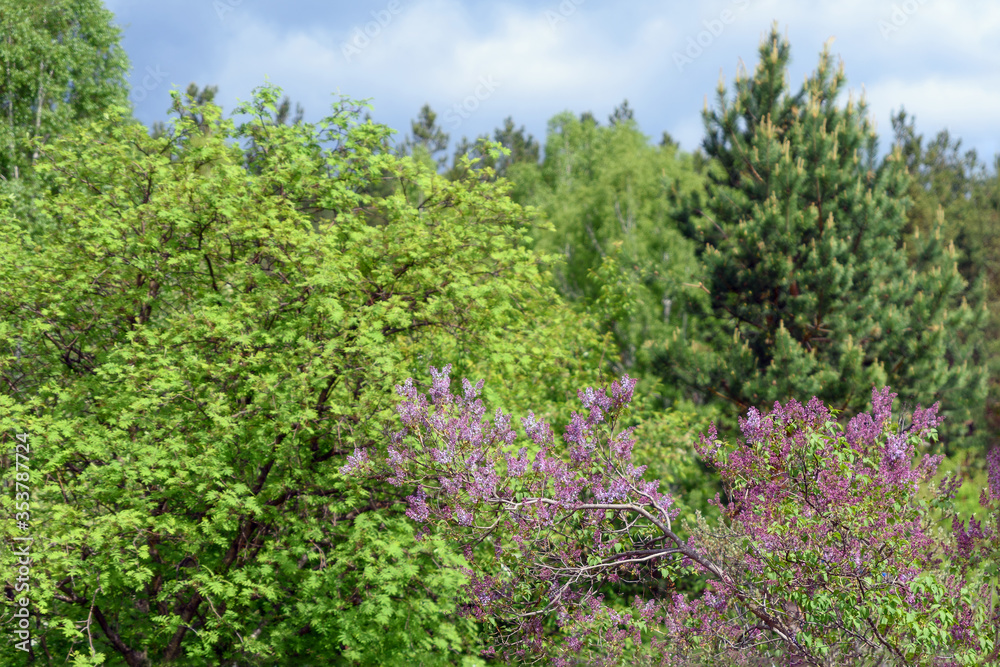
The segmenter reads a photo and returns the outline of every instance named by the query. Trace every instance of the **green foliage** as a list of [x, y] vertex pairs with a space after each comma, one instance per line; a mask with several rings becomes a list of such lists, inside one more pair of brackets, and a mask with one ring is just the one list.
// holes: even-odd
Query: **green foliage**
[[75, 123], [97, 119], [110, 104], [127, 104], [129, 60], [120, 44], [121, 32], [100, 0], [0, 0], [0, 200], [7, 199], [23, 218], [32, 214], [34, 197], [38, 194], [31, 171], [39, 157], [39, 143], [67, 133]]
[[435, 166], [437, 170], [441, 170], [445, 165], [448, 158], [446, 153], [449, 143], [449, 134], [444, 131], [437, 122], [437, 115], [427, 103], [421, 109], [417, 118], [411, 122], [411, 135], [403, 142], [400, 152], [404, 155], [410, 155], [422, 163]]
[[991, 171], [980, 159], [974, 150], [961, 151], [961, 140], [953, 139], [946, 129], [927, 142], [916, 131], [913, 118], [900, 111], [893, 119], [895, 140], [911, 177], [907, 195], [912, 203], [907, 212], [907, 236], [914, 241], [934, 235], [939, 225], [945, 242], [954, 244], [959, 271], [970, 286], [967, 290], [971, 303], [983, 303], [987, 314], [977, 337], [983, 343], [982, 354], [976, 361], [987, 369], [989, 376], [989, 392], [985, 415], [973, 414], [975, 430], [1000, 433], [1000, 260], [1000, 172], [995, 164]]
[[[816, 71], [795, 95], [787, 87], [788, 44], [772, 31], [753, 76], [738, 73], [731, 100], [720, 83], [718, 110], [706, 111], [706, 153], [683, 154], [666, 132], [657, 147], [639, 132], [626, 99], [601, 127], [591, 113], [557, 115], [550, 122], [542, 164], [539, 143], [509, 116], [493, 135], [461, 140], [445, 176], [449, 136], [426, 104], [398, 150], [391, 149], [391, 130], [361, 118], [366, 105], [343, 98], [321, 124], [309, 125], [267, 84], [238, 109], [252, 119], [238, 127], [221, 119], [212, 85], [174, 95], [175, 122], [146, 131], [131, 118], [120, 30], [98, 0], [0, 0], [0, 298], [0, 454], [5, 483], [13, 479], [12, 434], [27, 431], [31, 437], [32, 630], [35, 658], [51, 655], [74, 665], [478, 664], [479, 628], [454, 608], [466, 581], [454, 543], [415, 532], [403, 515], [405, 492], [372, 482], [355, 488], [338, 471], [355, 448], [385, 446], [394, 383], [450, 363], [458, 377], [485, 378], [485, 403], [545, 419], [562, 432], [579, 388], [627, 371], [640, 380], [631, 415], [647, 477], [670, 483], [684, 517], [717, 514], [708, 501], [719, 490], [695, 455], [695, 437], [714, 419], [732, 428], [737, 410], [814, 395], [848, 413], [863, 410], [872, 385], [891, 384], [909, 406], [943, 400], [945, 444], [970, 446], [1000, 429], [1000, 243], [1000, 178], [944, 131], [926, 145], [902, 111], [893, 121], [897, 148], [879, 164], [864, 102], [837, 105], [844, 78], [825, 49]], [[605, 593], [624, 610], [633, 596], [700, 591], [704, 583], [660, 578]], [[986, 474], [954, 455], [944, 466], [978, 475], [957, 493], [961, 516], [972, 515]], [[935, 627], [901, 601], [884, 612], [882, 629]], [[3, 494], [2, 531], [16, 535], [12, 493]], [[801, 599], [796, 603], [818, 614], [825, 601]], [[5, 572], [17, 560], [8, 548], [0, 556]], [[947, 595], [927, 581], [927, 600]], [[940, 644], [946, 637], [917, 636], [917, 643]]]
[[[349, 489], [338, 470], [355, 447], [383, 445], [392, 385], [445, 356], [464, 374], [492, 378], [495, 397], [517, 407], [530, 400], [565, 406], [577, 385], [598, 379], [599, 343], [561, 304], [525, 239], [525, 213], [505, 196], [504, 184], [473, 178], [450, 182], [423, 164], [386, 152], [388, 128], [357, 120], [361, 106], [345, 101], [321, 125], [274, 123], [280, 91], [267, 85], [238, 110], [252, 118], [237, 129], [209, 101], [192, 113], [175, 93], [176, 126], [155, 138], [115, 107], [96, 122], [42, 148], [38, 170], [54, 193], [39, 204], [50, 230], [42, 243], [9, 208], [0, 210], [0, 360], [0, 419], [5, 439], [18, 430], [32, 434], [33, 631], [51, 653], [85, 664], [91, 645], [105, 664], [339, 664], [454, 663], [476, 648], [474, 626], [454, 613], [460, 558], [438, 540], [417, 541], [402, 517], [399, 491], [375, 484]], [[252, 166], [238, 141], [253, 139]], [[4, 532], [13, 532], [12, 514], [4, 513]], [[11, 568], [9, 551], [0, 566]]]
[[984, 375], [975, 364], [975, 337], [970, 335], [984, 313], [964, 302], [965, 283], [956, 266], [957, 254], [937, 233], [925, 234], [913, 251], [917, 262], [908, 266], [909, 250], [903, 246], [907, 177], [901, 156], [894, 152], [880, 165], [875, 165], [875, 134], [867, 118], [864, 102], [838, 106], [837, 99], [845, 80], [843, 69], [834, 70], [829, 50], [823, 50], [818, 67], [795, 95], [788, 91], [789, 44], [774, 29], [760, 46], [760, 62], [752, 75], [738, 73], [731, 100], [720, 81], [718, 109], [704, 112], [707, 134], [704, 147], [712, 160], [708, 203], [687, 232], [700, 243], [711, 307], [703, 342], [672, 338], [663, 359], [664, 377], [730, 403], [730, 427], [736, 412], [794, 397], [804, 400], [814, 395], [843, 411], [863, 411], [872, 386], [892, 385], [909, 404], [943, 401], [946, 438], [956, 440], [983, 399]]
[[[454, 151], [454, 162], [448, 173], [449, 178], [458, 178], [464, 175], [466, 170], [462, 165], [461, 158], [465, 156], [479, 159], [478, 168], [491, 167], [496, 176], [509, 177], [517, 173], [518, 167], [537, 167], [540, 153], [540, 146], [533, 136], [527, 133], [524, 126], [517, 128], [509, 115], [504, 121], [504, 126], [495, 130], [492, 143], [487, 134], [481, 135], [472, 143], [464, 136]], [[514, 187], [511, 195], [514, 200], [523, 203], [525, 198], [519, 196], [518, 187], [522, 179], [512, 178]], [[494, 142], [506, 149], [502, 154], [491, 155], [487, 147]]]
[[638, 400], [633, 413], [643, 437], [638, 439], [650, 464], [647, 478], [660, 478], [672, 484], [693, 508], [713, 512], [705, 502], [719, 491], [693, 456], [694, 433], [706, 428], [714, 412], [684, 399], [681, 386], [660, 381], [653, 369], [656, 353], [670, 336], [698, 338], [698, 321], [690, 314], [700, 309], [692, 304], [705, 296], [684, 286], [699, 271], [692, 243], [679, 232], [686, 211], [702, 196], [703, 178], [695, 173], [690, 156], [678, 152], [676, 144], [652, 145], [636, 126], [626, 101], [610, 116], [610, 126], [599, 126], [591, 117], [562, 113], [550, 120], [543, 164], [530, 160], [512, 162], [508, 170], [514, 200], [532, 205], [537, 214], [535, 247], [560, 259], [553, 269], [561, 293], [572, 301], [576, 309], [591, 318], [609, 343], [604, 361], [613, 375], [626, 372], [639, 379]]
[[[640, 376], [648, 372], [654, 349], [673, 331], [685, 336], [694, 324], [688, 322], [689, 301], [698, 297], [682, 287], [697, 272], [692, 243], [679, 234], [677, 218], [684, 202], [701, 188], [701, 180], [693, 171], [687, 156], [678, 154], [674, 146], [653, 147], [638, 130], [627, 108], [616, 123], [606, 128], [564, 112], [550, 121], [544, 161], [529, 200], [553, 228], [538, 227], [536, 248], [563, 255], [566, 262], [555, 268], [560, 291], [597, 317], [602, 330], [611, 332], [622, 356], [614, 361], [614, 373], [626, 371]], [[522, 171], [518, 176], [530, 184], [531, 174]], [[665, 387], [668, 396], [674, 397], [673, 387]]]

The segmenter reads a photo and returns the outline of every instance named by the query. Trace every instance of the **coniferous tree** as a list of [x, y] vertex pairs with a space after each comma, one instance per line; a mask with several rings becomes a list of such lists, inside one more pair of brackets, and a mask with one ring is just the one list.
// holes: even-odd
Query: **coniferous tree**
[[621, 105], [617, 106], [609, 116], [609, 124], [613, 125], [634, 120], [634, 111], [630, 106], [626, 98]]
[[675, 149], [679, 147], [678, 143], [669, 132], [663, 131], [661, 137], [659, 145], [662, 147], [672, 147]]
[[908, 194], [913, 203], [907, 212], [907, 239], [933, 234], [935, 226], [941, 221], [945, 240], [954, 243], [958, 252], [958, 268], [968, 283], [969, 301], [984, 301], [988, 313], [983, 326], [977, 333], [984, 346], [980, 365], [988, 370], [989, 395], [984, 415], [975, 415], [977, 430], [987, 426], [986, 436], [1000, 432], [1000, 304], [1000, 181], [996, 167], [991, 171], [973, 149], [963, 151], [960, 139], [953, 138], [945, 129], [928, 141], [916, 131], [914, 118], [901, 111], [892, 118], [895, 141], [903, 156], [910, 178]]
[[502, 145], [509, 152], [494, 158], [484, 147], [490, 139], [488, 134], [479, 135], [473, 143], [464, 136], [456, 148], [452, 167], [449, 171], [449, 178], [453, 179], [460, 178], [463, 173], [460, 162], [463, 155], [480, 160], [477, 165], [480, 169], [486, 167], [492, 167], [496, 177], [507, 177], [513, 175], [512, 168], [522, 164], [538, 166], [541, 148], [538, 141], [528, 133], [523, 125], [518, 129], [514, 123], [512, 117], [508, 116], [504, 121], [504, 125], [494, 131], [493, 141]]
[[412, 135], [405, 140], [401, 149], [401, 154], [408, 154], [425, 161], [429, 161], [436, 164], [439, 171], [444, 167], [447, 161], [446, 153], [449, 143], [449, 134], [444, 131], [437, 122], [437, 113], [426, 103], [421, 109], [417, 118], [411, 122], [411, 129]]
[[541, 148], [539, 142], [529, 133], [527, 133], [525, 127], [516, 128], [512, 118], [508, 116], [505, 120], [502, 128], [497, 128], [494, 133], [494, 140], [510, 150], [510, 155], [499, 158], [496, 167], [498, 175], [505, 176], [513, 165], [523, 163], [535, 164], [539, 163]]
[[452, 166], [446, 171], [446, 177], [450, 180], [459, 180], [466, 177], [470, 167], [466, 167], [463, 162], [463, 158], [467, 157], [471, 160], [477, 160], [475, 168], [481, 171], [484, 167], [492, 167], [494, 171], [494, 176], [499, 175], [496, 171], [498, 161], [484, 147], [489, 141], [489, 134], [481, 134], [472, 141], [463, 136], [456, 146], [453, 155]]
[[304, 117], [304, 110], [300, 103], [296, 103], [296, 112], [294, 116], [290, 116], [291, 101], [289, 97], [285, 95], [277, 110], [275, 121], [276, 125], [298, 124], [302, 122]]
[[836, 102], [845, 81], [843, 66], [835, 70], [827, 44], [816, 69], [796, 94], [788, 90], [789, 44], [773, 29], [760, 48], [760, 61], [753, 75], [737, 73], [732, 99], [720, 81], [718, 109], [704, 111], [707, 135], [703, 144], [712, 164], [708, 202], [688, 231], [699, 243], [711, 309], [707, 339], [689, 344], [674, 334], [663, 359], [665, 375], [707, 396], [721, 398], [740, 410], [793, 398], [804, 400], [814, 395], [842, 410], [864, 410], [873, 386], [891, 385], [904, 401], [926, 405], [942, 399], [952, 437], [960, 431], [973, 403], [982, 399], [983, 373], [969, 364], [968, 333], [982, 313], [960, 299], [966, 284], [956, 267], [957, 251], [943, 242], [939, 229], [921, 237], [913, 253], [916, 260], [912, 269], [903, 243], [908, 181], [902, 158], [896, 151], [879, 165], [876, 159], [877, 137], [867, 118], [864, 101]]

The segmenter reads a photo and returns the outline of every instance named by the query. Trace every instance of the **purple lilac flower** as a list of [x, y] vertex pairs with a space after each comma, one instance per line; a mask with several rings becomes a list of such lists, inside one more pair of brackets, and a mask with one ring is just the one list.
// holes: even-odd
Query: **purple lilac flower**
[[618, 409], [627, 405], [631, 402], [637, 381], [624, 374], [620, 381], [613, 382], [611, 388], [613, 405], [613, 409]]
[[1000, 446], [996, 446], [987, 454], [988, 480], [989, 496], [991, 500], [1000, 500]]
[[426, 497], [422, 489], [418, 488], [417, 492], [413, 495], [406, 497], [410, 508], [406, 510], [406, 515], [413, 520], [419, 523], [426, 521], [429, 517], [429, 508], [426, 503]]
[[969, 527], [967, 531], [964, 527], [963, 522], [957, 518], [953, 518], [952, 527], [955, 536], [957, 549], [959, 556], [964, 559], [969, 559], [978, 540], [985, 539], [986, 536], [983, 531], [981, 523], [974, 518], [969, 518]]
[[751, 407], [748, 411], [746, 420], [739, 418], [738, 421], [740, 429], [748, 443], [757, 443], [767, 438], [766, 437], [768, 423], [763, 421], [759, 412], [755, 407]]
[[340, 468], [340, 473], [345, 476], [353, 474], [358, 471], [363, 469], [369, 461], [368, 451], [355, 447], [354, 453], [347, 456], [347, 464]]
[[[428, 403], [409, 384], [396, 388], [406, 401], [399, 415], [413, 428], [431, 425], [446, 444], [443, 448], [410, 449], [395, 441], [388, 457], [400, 483], [414, 479], [413, 465], [431, 468], [450, 507], [429, 506], [422, 488], [409, 498], [408, 517], [423, 522], [431, 516], [451, 519], [452, 526], [474, 526], [474, 517], [515, 496], [509, 480], [522, 477], [515, 487], [524, 498], [552, 498], [555, 502], [527, 502], [503, 524], [514, 555], [532, 560], [545, 555], [561, 567], [532, 574], [551, 586], [553, 595], [565, 580], [563, 566], [609, 553], [622, 537], [606, 532], [608, 518], [602, 510], [578, 510], [579, 502], [636, 502], [669, 517], [673, 499], [642, 478], [644, 468], [631, 465], [631, 428], [605, 440], [608, 429], [600, 426], [631, 400], [635, 381], [626, 375], [607, 392], [588, 388], [578, 394], [586, 412], [574, 416], [564, 436], [574, 464], [550, 454], [551, 429], [532, 414], [521, 421], [527, 433], [540, 449], [529, 469], [526, 447], [515, 456], [501, 446], [515, 442], [509, 416], [497, 410], [492, 424], [482, 420], [485, 409], [477, 398], [481, 386], [463, 380], [464, 399], [449, 396], [446, 368], [435, 375], [430, 397], [436, 407], [428, 422]], [[718, 495], [713, 503], [725, 510], [727, 522], [763, 552], [807, 550], [821, 556], [825, 567], [838, 572], [858, 572], [871, 565], [865, 555], [885, 544], [898, 551], [875, 571], [902, 588], [916, 574], [896, 565], [921, 559], [940, 546], [924, 533], [908, 504], [903, 516], [892, 504], [907, 501], [916, 483], [932, 474], [938, 459], [926, 456], [916, 467], [908, 465], [912, 449], [907, 434], [892, 434], [891, 408], [895, 394], [884, 388], [872, 391], [872, 412], [852, 419], [845, 436], [852, 447], [867, 454], [884, 454], [881, 463], [840, 456], [844, 441], [834, 429], [828, 409], [815, 397], [804, 406], [798, 402], [776, 403], [769, 415], [752, 408], [739, 422], [747, 443], [772, 442], [774, 447], [737, 447], [718, 461], [715, 425], [695, 449], [720, 471], [733, 503], [724, 507]], [[640, 612], [649, 622], [656, 612], [664, 615], [656, 621], [677, 637], [696, 635], [695, 628], [712, 628], [708, 635], [743, 641], [748, 633], [725, 616], [735, 595], [735, 584], [719, 583], [696, 601], [677, 596], [672, 606], [648, 603]], [[576, 648], [598, 635], [608, 646], [622, 644], [635, 629], [629, 616], [606, 609], [598, 598], [575, 591], [560, 592], [557, 621]], [[508, 609], [513, 588], [526, 576], [512, 565], [501, 580], [469, 573], [474, 600], [469, 609], [476, 618]], [[548, 544], [532, 537], [549, 531], [575, 509], [582, 528], [593, 535], [592, 542]], [[990, 531], [974, 522], [953, 527], [957, 555], [971, 555]], [[854, 506], [865, 511], [863, 528], [844, 524], [834, 540], [825, 514]], [[540, 618], [519, 626], [524, 652], [544, 644]], [[763, 560], [748, 553], [742, 556], [747, 573], [763, 578], [760, 585], [776, 585]], [[1000, 451], [989, 453], [990, 497], [1000, 496]], [[929, 429], [938, 423], [935, 407], [914, 414], [915, 430]], [[596, 445], [607, 446], [608, 465], [591, 465]], [[606, 620], [612, 627], [577, 635], [578, 626]], [[792, 575], [804, 586], [810, 585], [808, 568], [791, 565]], [[802, 506], [799, 516], [787, 517], [787, 505]], [[700, 550], [706, 546], [691, 536], [687, 547]], [[360, 465], [363, 454], [356, 453], [345, 468]], [[507, 463], [506, 474], [496, 472], [502, 454]], [[451, 447], [459, 447], [458, 464], [452, 463]], [[684, 557], [679, 564], [694, 568], [696, 560]], [[495, 542], [495, 557], [503, 555], [499, 541]], [[787, 531], [801, 518], [800, 529]], [[794, 457], [805, 450], [810, 457]]]
[[907, 451], [907, 436], [903, 434], [893, 434], [888, 437], [886, 442], [885, 453], [890, 463], [895, 463], [901, 460], [905, 455]]
[[523, 446], [516, 457], [512, 456], [507, 453], [504, 454], [507, 462], [509, 476], [516, 478], [524, 475], [527, 470], [528, 464], [527, 449]]
[[471, 526], [473, 523], [473, 514], [464, 508], [460, 507], [455, 509], [455, 519], [458, 524], [464, 526]]
[[927, 431], [939, 425], [943, 421], [943, 417], [939, 416], [938, 413], [940, 406], [940, 402], [937, 402], [929, 408], [924, 409], [919, 404], [914, 411], [912, 417], [912, 424], [911, 428], [921, 435]]
[[890, 391], [889, 387], [884, 387], [880, 390], [873, 388], [872, 393], [873, 416], [875, 424], [880, 428], [885, 424], [891, 420], [891, 406], [897, 394]]
[[435, 405], [449, 403], [453, 400], [449, 390], [450, 386], [450, 373], [452, 368], [452, 364], [447, 364], [444, 368], [439, 371], [432, 366], [430, 370], [433, 379], [430, 394]]
[[468, 379], [463, 379], [462, 381], [464, 398], [467, 402], [471, 402], [478, 397], [484, 385], [484, 380], [480, 379], [474, 387]]
[[631, 427], [615, 435], [611, 443], [611, 450], [614, 457], [626, 461], [631, 459], [632, 450], [636, 441], [630, 437], [634, 431], [636, 427]]
[[589, 444], [588, 437], [590, 434], [590, 427], [578, 413], [574, 413], [572, 417], [569, 425], [567, 425], [564, 436], [564, 440], [569, 444], [584, 446]]
[[626, 479], [620, 478], [614, 478], [607, 489], [601, 489], [599, 486], [595, 488], [595, 498], [602, 503], [612, 503], [617, 501], [627, 499], [630, 488], [630, 484]]
[[434, 462], [440, 464], [446, 464], [451, 463], [453, 456], [453, 448], [451, 447], [444, 449], [431, 448], [430, 453], [431, 457]]
[[537, 445], [544, 446], [552, 444], [553, 440], [551, 429], [547, 423], [541, 420], [537, 420], [533, 412], [529, 412], [527, 417], [522, 418], [522, 424], [529, 438]]

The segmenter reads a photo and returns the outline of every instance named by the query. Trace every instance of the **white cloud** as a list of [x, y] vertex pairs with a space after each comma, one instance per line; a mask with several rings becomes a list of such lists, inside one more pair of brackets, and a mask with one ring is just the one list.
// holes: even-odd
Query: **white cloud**
[[[700, 111], [705, 94], [713, 104], [720, 68], [731, 85], [739, 59], [754, 69], [759, 41], [775, 20], [792, 41], [791, 85], [795, 90], [816, 65], [816, 56], [828, 38], [836, 36], [831, 50], [844, 61], [849, 87], [859, 94], [862, 85], [883, 135], [888, 131], [889, 112], [903, 106], [917, 117], [918, 131], [928, 135], [946, 126], [955, 134], [987, 148], [997, 146], [993, 124], [1000, 111], [1000, 56], [1000, 3], [979, 0], [952, 4], [937, 0], [825, 0], [802, 4], [784, 0], [712, 0], [701, 3], [665, 2], [661, 0], [559, 0], [474, 3], [467, 0], [398, 0], [399, 11], [352, 57], [346, 58], [342, 46], [390, 3], [384, 0], [338, 8], [320, 0], [285, 0], [280, 4], [242, 2], [220, 22], [209, 0], [177, 0], [184, 9], [166, 13], [163, 5], [150, 5], [132, 0], [107, 0], [120, 23], [128, 25], [126, 41], [139, 81], [145, 64], [161, 65], [182, 88], [189, 80], [220, 85], [220, 100], [227, 109], [263, 82], [265, 73], [306, 108], [307, 118], [316, 120], [328, 110], [333, 92], [374, 99], [376, 118], [405, 131], [421, 105], [427, 102], [440, 113], [473, 95], [484, 76], [500, 83], [488, 99], [482, 99], [452, 138], [493, 130], [507, 114], [541, 137], [548, 119], [562, 110], [593, 111], [600, 119], [627, 96], [645, 132], [655, 140], [665, 128], [690, 149], [701, 141]], [[692, 64], [679, 71], [672, 56], [726, 11], [736, 18], [713, 37]], [[144, 104], [139, 116], [149, 121], [162, 118], [163, 97], [158, 89]], [[883, 38], [878, 22], [891, 21], [896, 10], [896, 29]], [[173, 20], [175, 13], [201, 20]]]
[[[404, 101], [415, 110], [426, 100], [440, 112], [470, 98], [486, 79], [499, 83], [489, 105], [504, 115], [526, 107], [545, 107], [550, 114], [565, 108], [612, 107], [633, 91], [655, 84], [656, 65], [667, 62], [664, 37], [675, 32], [663, 19], [629, 22], [622, 46], [615, 43], [600, 15], [586, 14], [586, 5], [574, 6], [571, 1], [527, 8], [504, 5], [493, 8], [490, 22], [477, 21], [461, 3], [448, 0], [424, 0], [407, 6], [374, 35], [351, 41], [363, 24], [332, 30], [285, 30], [244, 13], [240, 27], [231, 31], [218, 79], [227, 81], [227, 89], [240, 91], [245, 100], [251, 88], [262, 83], [264, 74], [287, 90], [292, 90], [307, 108], [328, 108], [328, 93], [338, 87], [348, 94]], [[359, 47], [345, 57], [344, 44]]]
[[1000, 109], [1000, 76], [994, 75], [988, 79], [980, 78], [945, 78], [936, 76], [913, 80], [892, 79], [875, 83], [866, 87], [870, 109], [880, 119], [887, 119], [891, 111], [898, 111], [904, 105], [909, 115], [914, 115], [920, 127], [925, 127], [934, 132], [947, 126], [953, 129], [960, 127], [983, 129], [995, 127], [997, 114]]
[[371, 75], [395, 79], [404, 90], [417, 88], [423, 95], [435, 95], [450, 99], [466, 95], [482, 76], [493, 76], [502, 81], [505, 99], [575, 98], [631, 77], [629, 73], [641, 71], [633, 65], [650, 45], [652, 35], [633, 43], [630, 49], [618, 49], [592, 15], [586, 13], [586, 5], [575, 6], [568, 0], [562, 4], [575, 9], [571, 12], [559, 9], [559, 4], [526, 8], [504, 5], [495, 7], [488, 24], [475, 20], [461, 4], [444, 0], [425, 0], [410, 7], [399, 19], [388, 38], [375, 44], [358, 59], [359, 67]]

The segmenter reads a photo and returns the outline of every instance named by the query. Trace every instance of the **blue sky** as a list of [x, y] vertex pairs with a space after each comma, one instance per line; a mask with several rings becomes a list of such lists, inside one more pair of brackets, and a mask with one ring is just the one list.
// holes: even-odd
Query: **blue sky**
[[701, 112], [706, 96], [712, 105], [720, 74], [730, 83], [741, 59], [748, 69], [755, 67], [758, 43], [775, 19], [793, 47], [790, 80], [795, 90], [814, 68], [823, 44], [833, 36], [832, 52], [842, 60], [854, 98], [864, 95], [885, 147], [891, 140], [890, 113], [903, 107], [916, 118], [917, 130], [929, 138], [945, 127], [989, 164], [1000, 149], [1000, 3], [985, 1], [947, 2], [943, 0], [861, 1], [720, 0], [694, 3], [641, 0], [554, 0], [547, 2], [462, 2], [455, 0], [372, 0], [328, 2], [320, 0], [180, 0], [152, 3], [147, 0], [105, 0], [124, 30], [124, 45], [132, 64], [132, 97], [138, 118], [147, 124], [166, 119], [171, 87], [185, 89], [190, 82], [219, 85], [218, 101], [228, 113], [267, 77], [303, 106], [307, 122], [325, 117], [337, 91], [353, 98], [372, 98], [374, 118], [404, 133], [424, 102], [431, 104], [454, 142], [494, 130], [509, 115], [538, 139], [544, 139], [548, 119], [562, 111], [591, 111], [601, 122], [626, 97], [642, 130], [655, 141], [666, 129], [687, 151], [696, 148], [703, 135]]

